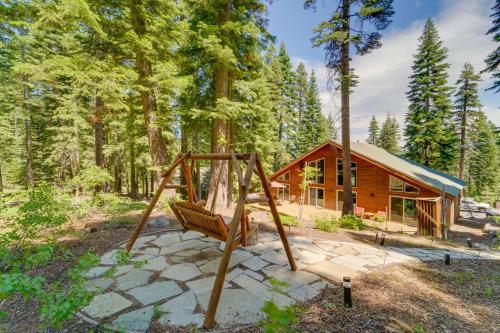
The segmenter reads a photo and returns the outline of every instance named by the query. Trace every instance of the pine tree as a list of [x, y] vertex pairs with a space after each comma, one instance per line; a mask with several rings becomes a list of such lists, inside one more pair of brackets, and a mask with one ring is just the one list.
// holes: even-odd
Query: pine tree
[[433, 168], [444, 171], [452, 170], [456, 159], [456, 145], [457, 139], [452, 120], [452, 108], [450, 100], [450, 94], [451, 88], [447, 85], [449, 64], [446, 63], [447, 51], [439, 37], [437, 30], [432, 20], [428, 18], [423, 32], [419, 39], [419, 44], [417, 52], [414, 56], [413, 72], [410, 77], [409, 90], [407, 94], [410, 104], [405, 120], [406, 156], [411, 159]]
[[301, 61], [297, 68], [296, 75], [297, 95], [296, 99], [297, 105], [297, 119], [295, 139], [296, 149], [296, 155], [302, 155], [307, 151], [309, 146], [308, 141], [307, 135], [308, 131], [308, 127], [306, 123], [307, 119], [308, 105], [308, 96], [309, 92], [308, 81], [308, 76], [304, 65]]
[[[493, 85], [486, 90], [492, 90], [496, 93], [500, 92], [500, 45], [498, 45], [497, 48], [490, 53], [485, 60], [486, 66], [485, 72], [489, 72], [492, 73]], [[492, 7], [493, 13], [490, 15], [493, 19], [493, 26], [488, 30], [487, 34], [493, 34], [493, 41], [499, 44], [500, 40], [500, 0], [496, 0], [496, 4]]]
[[396, 154], [400, 152], [399, 142], [401, 138], [399, 131], [400, 129], [399, 124], [395, 117], [392, 118], [388, 115], [382, 125], [379, 136], [377, 142], [378, 142], [377, 146], [391, 153]]
[[460, 130], [460, 147], [459, 170], [459, 178], [464, 180], [465, 174], [465, 165], [467, 146], [469, 142], [467, 135], [470, 131], [473, 123], [476, 119], [478, 111], [481, 106], [479, 101], [478, 92], [478, 86], [480, 79], [480, 75], [475, 73], [471, 64], [465, 63], [464, 67], [461, 73], [460, 77], [456, 83], [457, 89], [455, 96], [455, 110], [454, 115], [457, 126]]
[[[499, 194], [495, 193], [498, 187], [499, 177], [498, 171], [499, 161], [499, 151], [496, 142], [495, 132], [496, 128], [487, 118], [483, 111], [479, 111], [475, 122], [471, 131], [471, 140], [472, 148], [468, 162], [468, 184], [467, 189], [468, 195], [485, 197], [489, 192], [494, 196]], [[491, 196], [489, 199], [493, 199]]]
[[370, 122], [368, 138], [367, 138], [366, 142], [373, 145], [377, 145], [378, 147], [379, 141], [378, 143], [379, 135], [379, 126], [377, 121], [374, 115], [372, 115], [372, 118]]
[[278, 141], [284, 141], [285, 150], [291, 155], [286, 162], [297, 157], [297, 151], [295, 148], [295, 143], [297, 130], [297, 126], [299, 122], [298, 118], [297, 101], [297, 78], [295, 73], [289, 56], [286, 50], [284, 42], [282, 42], [278, 52], [277, 59], [280, 67], [281, 77], [282, 80], [279, 83], [279, 92], [281, 95], [281, 105], [278, 106], [278, 113], [277, 117], [278, 121]]
[[[343, 171], [344, 175], [350, 174], [351, 159], [350, 144], [350, 118], [349, 97], [351, 88], [355, 85], [355, 77], [350, 66], [350, 45], [353, 44], [358, 54], [364, 55], [381, 46], [381, 34], [377, 31], [385, 29], [391, 22], [390, 18], [394, 12], [392, 8], [392, 0], [341, 0], [329, 20], [321, 22], [314, 30], [316, 35], [313, 39], [313, 46], [319, 46], [324, 45], [326, 53], [326, 65], [329, 71], [329, 78], [330, 84], [334, 84], [341, 89], [342, 144]], [[352, 214], [353, 210], [352, 193], [352, 185], [349, 177], [344, 177], [343, 188], [344, 197], [343, 214]], [[305, 0], [305, 8], [314, 8], [317, 0]], [[376, 31], [367, 32], [364, 23], [372, 23]], [[356, 20], [350, 19], [356, 16]]]
[[321, 102], [316, 76], [314, 70], [310, 74], [309, 87], [307, 97], [307, 116], [304, 120], [308, 128], [308, 136], [306, 133], [306, 137], [309, 137], [307, 150], [309, 150], [328, 139], [328, 127], [326, 123], [326, 120], [322, 113]]

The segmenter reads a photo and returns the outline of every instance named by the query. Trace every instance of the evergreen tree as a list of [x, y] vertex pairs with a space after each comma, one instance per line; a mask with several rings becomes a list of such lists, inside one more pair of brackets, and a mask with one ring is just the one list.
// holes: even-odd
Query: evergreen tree
[[278, 122], [278, 141], [284, 141], [284, 146], [286, 151], [289, 152], [290, 156], [285, 162], [286, 163], [298, 156], [295, 147], [295, 143], [297, 130], [297, 126], [299, 122], [298, 118], [297, 101], [297, 78], [295, 73], [289, 56], [286, 50], [284, 42], [282, 42], [278, 51], [277, 60], [279, 64], [281, 76], [281, 80], [278, 85], [281, 98], [281, 103], [277, 108], [278, 112], [277, 116]]
[[[341, 0], [329, 20], [321, 22], [314, 30], [316, 35], [313, 39], [313, 46], [319, 46], [324, 45], [326, 53], [326, 65], [330, 73], [329, 82], [341, 89], [342, 144], [343, 175], [348, 175], [351, 171], [350, 132], [349, 97], [351, 88], [355, 85], [355, 77], [350, 66], [350, 47], [352, 43], [359, 55], [364, 55], [381, 46], [381, 34], [377, 31], [385, 29], [391, 22], [390, 18], [394, 12], [392, 8], [392, 0]], [[344, 177], [343, 188], [344, 201], [342, 214], [352, 214], [353, 210], [352, 193], [352, 186], [350, 177]], [[305, 0], [305, 8], [314, 8], [317, 0]], [[371, 30], [368, 32], [364, 23], [372, 23], [376, 31]], [[356, 16], [356, 20], [350, 19]]]
[[456, 84], [457, 86], [457, 90], [455, 94], [455, 120], [460, 131], [460, 147], [459, 170], [459, 178], [464, 180], [465, 174], [465, 168], [466, 152], [469, 139], [466, 133], [470, 133], [473, 123], [476, 119], [477, 114], [481, 105], [480, 104], [478, 94], [478, 86], [480, 79], [480, 75], [475, 73], [471, 64], [466, 63]]
[[471, 131], [471, 143], [472, 147], [468, 162], [468, 184], [467, 189], [468, 195], [473, 196], [487, 197], [491, 200], [498, 195], [498, 189], [499, 175], [498, 171], [499, 163], [499, 151], [496, 144], [495, 127], [487, 118], [483, 111], [479, 111], [475, 122]]
[[400, 130], [400, 126], [395, 117], [392, 118], [388, 115], [382, 125], [379, 136], [377, 142], [377, 146], [391, 153], [396, 154], [400, 152], [399, 142], [401, 138], [399, 130]]
[[433, 168], [444, 171], [452, 170], [456, 159], [456, 134], [452, 120], [452, 108], [450, 100], [450, 94], [451, 88], [447, 85], [449, 64], [446, 63], [447, 51], [439, 37], [437, 30], [432, 20], [428, 18], [423, 32], [419, 39], [419, 44], [417, 52], [414, 56], [413, 72], [410, 77], [409, 90], [407, 94], [410, 104], [405, 121], [406, 125], [404, 133], [406, 140], [406, 156], [411, 159]]
[[[486, 66], [485, 72], [489, 72], [492, 73], [493, 85], [487, 90], [492, 90], [496, 93], [500, 92], [500, 45], [498, 45], [497, 48], [490, 53], [485, 60]], [[492, 8], [493, 12], [490, 16], [493, 18], [493, 26], [488, 30], [487, 34], [493, 34], [493, 42], [500, 43], [500, 0], [496, 0], [495, 4]]]
[[309, 137], [308, 142], [308, 150], [327, 140], [328, 138], [328, 126], [326, 123], [326, 119], [322, 113], [321, 106], [321, 102], [316, 76], [314, 71], [311, 71], [308, 87], [309, 86], [307, 97], [307, 115], [304, 120], [308, 129], [308, 133], [305, 137]]
[[296, 99], [297, 105], [297, 122], [295, 138], [296, 149], [297, 151], [295, 155], [300, 155], [304, 154], [307, 150], [309, 146], [307, 140], [307, 135], [308, 127], [306, 123], [307, 119], [308, 105], [308, 96], [309, 92], [308, 81], [308, 76], [304, 65], [301, 61], [297, 68], [296, 75], [297, 95]]
[[379, 135], [379, 126], [377, 121], [374, 115], [372, 115], [372, 118], [370, 122], [368, 138], [367, 138], [366, 142], [373, 145], [377, 145], [378, 147], [379, 141], [378, 143]]

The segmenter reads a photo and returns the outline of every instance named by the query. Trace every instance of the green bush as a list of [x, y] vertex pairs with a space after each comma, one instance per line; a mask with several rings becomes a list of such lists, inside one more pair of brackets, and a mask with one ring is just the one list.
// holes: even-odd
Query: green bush
[[113, 178], [106, 169], [94, 165], [81, 170], [77, 176], [71, 179], [67, 184], [71, 186], [77, 188], [81, 188], [85, 191], [93, 191], [96, 187], [101, 185], [106, 182], [112, 182]]
[[382, 223], [386, 221], [386, 217], [381, 215], [376, 215], [378, 214], [374, 215], [374, 220], [377, 222]]
[[326, 215], [322, 215], [314, 218], [314, 223], [316, 228], [323, 231], [330, 232], [334, 232], [337, 230], [338, 226], [338, 222], [335, 216], [331, 215], [330, 216]]
[[355, 230], [361, 230], [363, 225], [362, 223], [362, 219], [353, 215], [343, 215], [339, 220], [339, 225], [343, 228]]
[[114, 215], [122, 215], [132, 211], [145, 209], [147, 207], [146, 203], [134, 201], [127, 197], [122, 197], [112, 193], [98, 193], [94, 199], [94, 205], [103, 212], [107, 214]]
[[[300, 222], [296, 217], [288, 215], [283, 214], [279, 214], [280, 218], [282, 224], [289, 227], [292, 226], [297, 226], [301, 223]], [[272, 214], [268, 214], [269, 219], [273, 220], [273, 218]]]
[[[296, 332], [292, 325], [298, 322], [298, 315], [302, 309], [294, 306], [289, 306], [281, 307], [275, 303], [274, 299], [265, 302], [261, 310], [266, 314], [266, 318], [258, 323], [264, 333], [287, 333]], [[287, 283], [271, 278], [269, 281], [272, 287], [268, 290], [272, 293], [281, 294], [285, 292], [281, 289], [288, 287]]]
[[22, 204], [17, 211], [16, 216], [5, 224], [7, 232], [0, 234], [0, 246], [8, 247], [12, 245], [19, 247], [27, 245], [36, 240], [39, 241], [51, 236], [47, 231], [55, 229], [68, 221], [68, 217], [64, 208], [56, 198], [54, 189], [47, 185], [43, 185], [28, 192], [28, 201]]

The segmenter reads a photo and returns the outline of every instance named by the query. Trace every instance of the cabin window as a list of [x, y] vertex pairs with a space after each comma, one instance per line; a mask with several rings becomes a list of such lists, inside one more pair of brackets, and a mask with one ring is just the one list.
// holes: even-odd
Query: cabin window
[[278, 188], [278, 198], [284, 200], [289, 201], [290, 189], [289, 185], [284, 185], [286, 186], [282, 188]]
[[318, 159], [320, 160], [311, 161], [307, 163], [308, 166], [314, 168], [314, 171], [309, 179], [311, 181], [314, 183], [319, 184], [324, 184], [324, 159]]
[[390, 221], [398, 222], [413, 226], [417, 226], [416, 199], [390, 196]]
[[283, 174], [276, 179], [284, 181], [289, 181], [290, 179], [290, 174], [291, 173], [287, 172]]
[[397, 192], [416, 193], [418, 194], [420, 192], [419, 188], [416, 187], [397, 178], [393, 176], [390, 176], [389, 181], [389, 187], [390, 191]]
[[419, 188], [418, 188], [412, 185], [405, 182], [404, 188], [404, 192], [411, 193], [417, 193], [418, 195], [419, 191], [420, 193]]
[[[341, 159], [337, 159], [337, 185], [341, 186], [342, 184], [343, 186], [343, 166], [342, 161]], [[351, 162], [351, 183], [353, 187], [356, 187], [357, 183], [357, 163], [355, 162]]]
[[323, 207], [324, 205], [324, 189], [320, 188], [316, 188], [310, 187], [309, 190], [309, 205]]
[[[337, 193], [337, 210], [342, 210], [343, 204], [343, 192], [342, 190], [338, 190]], [[356, 192], [352, 192], [353, 207], [356, 207], [357, 203], [357, 194]]]
[[395, 177], [391, 176], [389, 178], [389, 185], [390, 191], [397, 192], [403, 192], [403, 181]]

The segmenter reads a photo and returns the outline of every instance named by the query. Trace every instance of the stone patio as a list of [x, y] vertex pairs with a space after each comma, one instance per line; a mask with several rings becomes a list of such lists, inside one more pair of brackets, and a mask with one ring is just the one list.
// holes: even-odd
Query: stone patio
[[[129, 262], [119, 266], [117, 255], [124, 245], [101, 256], [101, 265], [88, 271], [87, 275], [90, 279], [88, 289], [101, 291], [86, 308], [82, 309], [81, 317], [92, 322], [105, 323], [127, 332], [145, 332], [154, 319], [163, 325], [180, 326], [202, 326], [224, 244], [195, 232], [182, 233], [174, 231], [158, 235], [141, 236], [134, 245]], [[237, 249], [233, 252], [216, 316], [216, 322], [221, 327], [254, 322], [264, 316], [260, 310], [266, 300], [272, 300], [282, 306], [313, 298], [327, 286], [338, 287], [343, 276], [354, 277], [359, 274], [384, 265], [415, 261], [438, 260], [443, 258], [445, 250], [432, 249], [380, 247], [356, 243], [347, 243], [332, 241], [315, 241], [299, 237], [288, 237], [297, 262], [298, 271], [291, 272], [279, 236], [269, 233], [260, 233], [258, 245]], [[465, 250], [450, 250], [451, 259], [500, 259], [497, 255], [482, 252]], [[277, 294], [270, 291], [270, 277], [287, 283], [284, 294]]]

